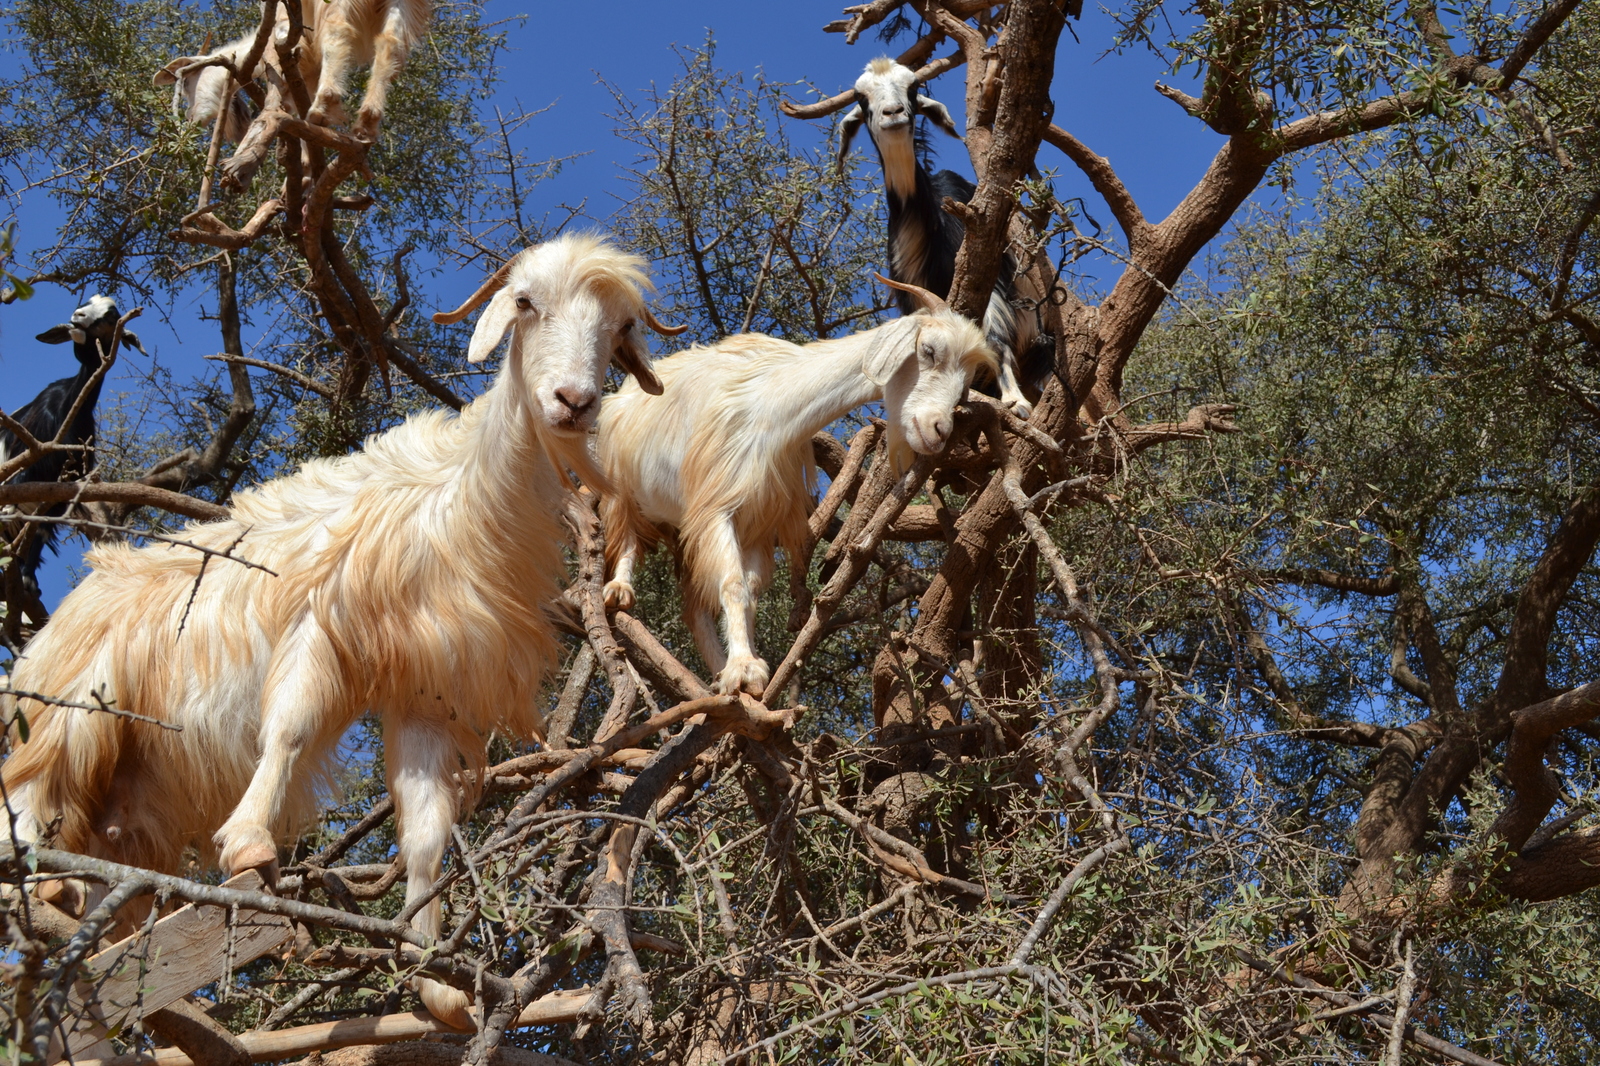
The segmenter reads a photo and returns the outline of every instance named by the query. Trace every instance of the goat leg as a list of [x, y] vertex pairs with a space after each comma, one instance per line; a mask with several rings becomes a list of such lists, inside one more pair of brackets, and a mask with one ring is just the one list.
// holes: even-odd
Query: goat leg
[[239, 192], [248, 186], [265, 161], [272, 144], [277, 138], [284, 113], [282, 97], [283, 87], [277, 78], [270, 80], [265, 106], [253, 121], [240, 142], [233, 156], [222, 165], [221, 184], [226, 191]]

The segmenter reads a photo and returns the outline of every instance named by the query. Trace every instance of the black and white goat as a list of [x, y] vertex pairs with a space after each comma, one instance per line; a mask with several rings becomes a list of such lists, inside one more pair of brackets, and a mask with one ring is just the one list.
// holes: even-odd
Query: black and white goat
[[[32, 400], [11, 415], [39, 441], [54, 441], [76, 405], [76, 412], [61, 439], [62, 444], [92, 448], [96, 435], [95, 410], [103, 380], [93, 379], [102, 362], [101, 352], [111, 341], [120, 314], [114, 300], [98, 294], [73, 312], [69, 323], [58, 325], [36, 336], [38, 340], [52, 345], [72, 341], [74, 354], [80, 364], [78, 374], [51, 382]], [[96, 461], [92, 449], [79, 452], [61, 451], [46, 455], [14, 475], [12, 482], [52, 482], [78, 479], [93, 469]], [[53, 525], [35, 525], [17, 557], [26, 598], [36, 603], [39, 591], [34, 577], [45, 547], [53, 547], [59, 527]], [[15, 436], [0, 426], [0, 466], [23, 449]], [[36, 513], [54, 518], [66, 514], [69, 504], [39, 505]], [[9, 540], [17, 537], [21, 523], [0, 523], [0, 535]], [[124, 330], [121, 344], [143, 350], [134, 334]]]
[[[924, 288], [941, 297], [948, 297], [964, 229], [960, 222], [940, 208], [945, 196], [962, 203], [970, 202], [976, 187], [963, 176], [946, 169], [930, 174], [918, 159], [915, 119], [922, 115], [954, 138], [962, 139], [946, 106], [921, 92], [913, 70], [882, 56], [871, 61], [855, 85], [857, 101], [841, 121], [840, 167], [855, 135], [864, 124], [880, 156], [888, 203], [888, 248], [891, 279]], [[1008, 253], [984, 315], [983, 326], [989, 344], [999, 357], [998, 389], [1001, 400], [1023, 418], [1031, 414], [1032, 407], [1023, 390], [1037, 390], [1054, 367], [1053, 347], [1041, 333], [1038, 310], [1017, 311], [1017, 265]], [[896, 296], [902, 314], [913, 314], [913, 300], [902, 290]]]

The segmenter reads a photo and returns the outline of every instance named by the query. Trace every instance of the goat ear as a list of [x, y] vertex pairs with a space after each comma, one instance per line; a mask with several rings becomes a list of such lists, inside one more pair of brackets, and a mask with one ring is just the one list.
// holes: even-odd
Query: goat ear
[[929, 118], [932, 122], [951, 136], [959, 140], [962, 138], [956, 127], [952, 116], [946, 106], [928, 96], [919, 94], [916, 99], [919, 113]]
[[137, 335], [130, 331], [124, 329], [122, 336], [122, 348], [135, 348], [142, 354], [148, 356], [149, 353], [145, 350]]
[[[904, 343], [906, 330], [900, 329], [885, 329], [863, 361], [863, 373], [875, 386], [884, 387], [906, 361], [915, 355], [917, 342], [922, 328], [918, 324], [911, 336], [909, 344]], [[900, 319], [897, 324], [906, 324], [907, 319]]]
[[474, 329], [468, 351], [468, 362], [475, 364], [484, 361], [497, 347], [516, 319], [517, 310], [511, 290], [501, 289], [488, 302]]
[[844, 171], [844, 161], [854, 137], [865, 121], [865, 113], [862, 104], [858, 103], [845, 114], [840, 123], [840, 144], [837, 162], [837, 166], [840, 173]]
[[616, 364], [624, 371], [634, 377], [643, 391], [652, 395], [662, 395], [664, 389], [662, 383], [654, 373], [649, 353], [640, 330], [633, 324], [623, 335], [615, 354]]
[[63, 323], [35, 336], [38, 341], [49, 344], [58, 344], [65, 343], [73, 339], [71, 335], [71, 326]]
[[194, 60], [190, 57], [181, 57], [170, 62], [159, 70], [153, 77], [153, 84], [157, 87], [164, 87], [174, 84], [177, 80], [177, 71]]

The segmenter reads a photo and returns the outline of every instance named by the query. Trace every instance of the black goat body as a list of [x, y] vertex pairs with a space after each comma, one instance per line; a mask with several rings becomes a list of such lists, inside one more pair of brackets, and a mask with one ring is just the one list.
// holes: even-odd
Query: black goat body
[[[80, 368], [76, 375], [51, 382], [33, 399], [14, 412], [11, 417], [42, 443], [59, 439], [62, 444], [80, 446], [86, 450], [47, 454], [12, 477], [11, 483], [42, 483], [81, 479], [95, 468], [94, 444], [97, 431], [95, 412], [104, 378], [94, 379], [102, 361], [101, 351], [111, 342], [119, 315], [115, 302], [99, 294], [73, 312], [71, 323], [59, 325], [38, 335], [36, 339], [47, 344], [71, 343]], [[16, 560], [26, 598], [37, 607], [38, 593], [35, 575], [46, 546], [54, 550], [60, 527], [52, 523], [26, 523], [31, 527]], [[21, 442], [7, 429], [0, 426], [0, 461], [24, 451]], [[66, 503], [30, 506], [31, 513], [50, 518], [64, 517], [70, 507]], [[15, 542], [21, 532], [23, 523], [8, 523], [0, 535]], [[136, 336], [124, 330], [121, 344], [143, 350]], [[62, 429], [76, 404], [78, 410], [63, 434]]]
[[[964, 237], [964, 225], [941, 206], [946, 198], [968, 204], [977, 189], [966, 177], [948, 169], [928, 172], [923, 136], [918, 135], [915, 190], [909, 200], [888, 190], [888, 257], [891, 279], [917, 285], [945, 298], [952, 287], [956, 257]], [[1037, 316], [1036, 310], [1019, 309], [1014, 279], [1018, 267], [1010, 253], [1005, 253], [984, 323], [992, 346], [1013, 348], [1020, 385], [1035, 397], [1055, 368], [1054, 340], [1031, 323], [1017, 322], [1019, 315]], [[896, 301], [902, 315], [910, 315], [918, 306], [913, 295], [896, 290]], [[1001, 394], [997, 381], [987, 380], [978, 384], [979, 391], [997, 397]]]
[[[966, 178], [946, 169], [929, 173], [926, 132], [917, 128], [917, 118], [925, 119], [959, 140], [959, 135], [947, 107], [921, 92], [915, 72], [885, 57], [871, 61], [855, 86], [856, 103], [841, 121], [840, 166], [855, 133], [865, 125], [879, 156], [888, 204], [889, 275], [892, 280], [918, 286], [941, 298], [948, 298], [958, 252], [965, 233], [960, 221], [942, 209], [946, 198], [968, 204], [976, 189]], [[1054, 340], [1042, 332], [1038, 308], [1021, 306], [1016, 285], [1017, 262], [1007, 253], [983, 318], [983, 328], [1001, 363], [1000, 381], [979, 386], [1026, 417], [1046, 378], [1054, 369]], [[915, 298], [903, 291], [896, 296], [902, 313], [910, 314]]]

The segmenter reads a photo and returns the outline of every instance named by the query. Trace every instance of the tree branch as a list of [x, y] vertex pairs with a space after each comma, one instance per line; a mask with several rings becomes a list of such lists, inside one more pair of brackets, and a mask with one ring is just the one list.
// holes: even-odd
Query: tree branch
[[1046, 127], [1042, 138], [1063, 152], [1082, 171], [1105, 201], [1123, 230], [1131, 251], [1145, 238], [1148, 225], [1134, 198], [1116, 173], [1109, 160], [1096, 154], [1064, 129], [1052, 123]]

